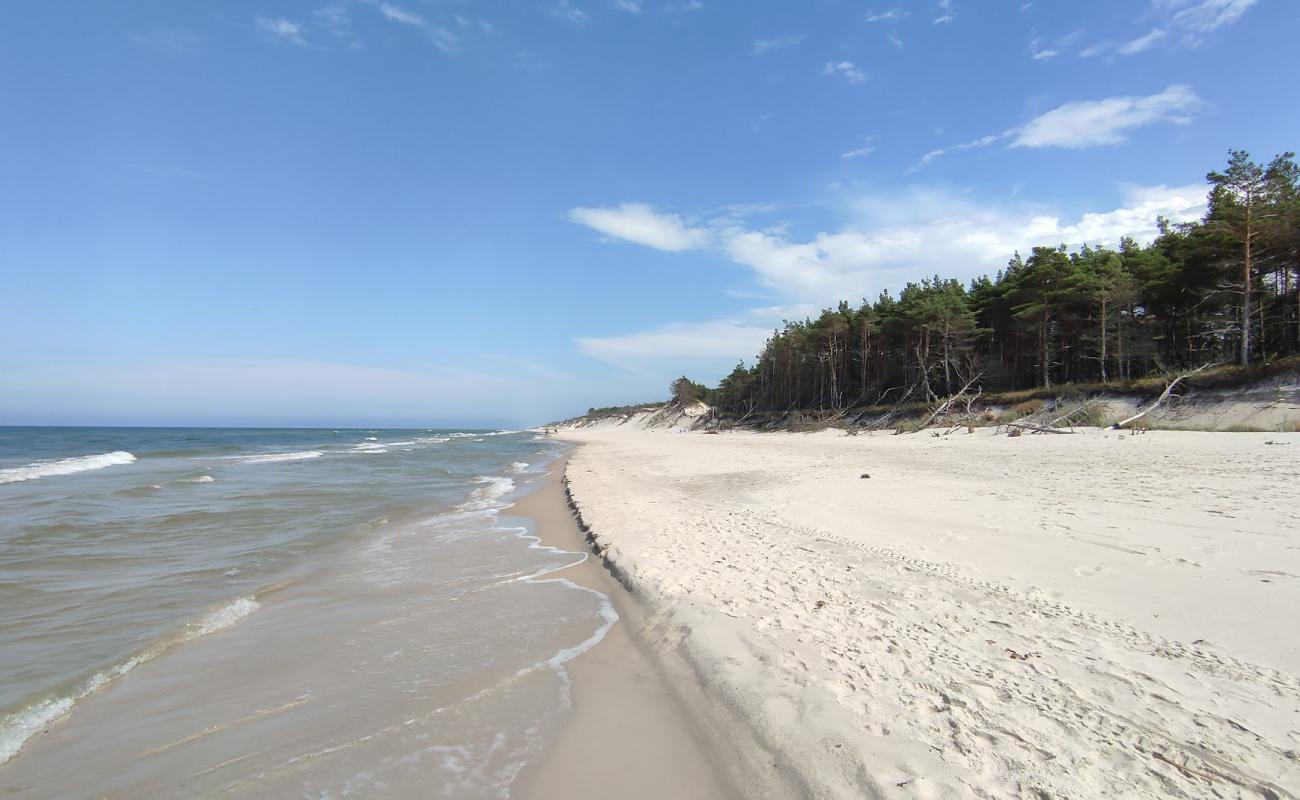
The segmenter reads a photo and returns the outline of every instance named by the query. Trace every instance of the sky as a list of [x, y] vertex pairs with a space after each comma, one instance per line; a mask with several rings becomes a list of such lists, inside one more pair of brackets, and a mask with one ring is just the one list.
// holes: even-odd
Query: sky
[[1152, 239], [1157, 215], [1183, 221], [1203, 214], [1206, 171], [1223, 167], [1230, 147], [1264, 160], [1300, 145], [1293, 57], [1300, 7], [1294, 0], [945, 0], [756, 2], [751, 0], [279, 0], [7, 3], [0, 33], [0, 295], [0, 424], [524, 426], [575, 415], [590, 407], [662, 399], [678, 374], [713, 383], [740, 360], [751, 360], [775, 327], [846, 299], [855, 304], [934, 273], [964, 279], [999, 270], [1018, 248]]

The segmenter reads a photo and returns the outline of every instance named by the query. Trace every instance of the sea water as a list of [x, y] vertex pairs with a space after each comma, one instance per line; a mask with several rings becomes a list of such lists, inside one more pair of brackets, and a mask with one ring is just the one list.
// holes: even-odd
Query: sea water
[[499, 514], [558, 454], [559, 445], [527, 431], [0, 428], [0, 793], [39, 797], [112, 796], [507, 797], [518, 770], [543, 751], [568, 708], [564, 662], [599, 640], [614, 618], [606, 597], [546, 575], [582, 557], [538, 546], [522, 521]]

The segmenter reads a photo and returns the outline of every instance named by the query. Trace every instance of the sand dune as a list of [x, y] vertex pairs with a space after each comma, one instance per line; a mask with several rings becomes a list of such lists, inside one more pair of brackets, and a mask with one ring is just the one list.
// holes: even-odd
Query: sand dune
[[987, 430], [944, 437], [822, 434], [695, 434], [598, 427], [559, 434], [582, 444], [568, 468], [571, 491], [583, 518], [650, 614], [642, 633], [665, 658], [683, 660], [720, 711], [746, 725], [786, 783], [810, 797], [1294, 797], [1300, 794], [1300, 497], [1300, 435], [1155, 432], [1136, 436], [1092, 430], [1076, 436], [997, 437]]

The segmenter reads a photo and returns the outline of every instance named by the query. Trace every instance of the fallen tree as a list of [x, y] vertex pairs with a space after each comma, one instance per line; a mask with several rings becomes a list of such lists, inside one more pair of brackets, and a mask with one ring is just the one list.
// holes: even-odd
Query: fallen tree
[[1139, 413], [1115, 423], [1114, 429], [1124, 429], [1156, 410], [1169, 398], [1175, 389], [1182, 381], [1207, 369], [1217, 366], [1218, 362], [1204, 364], [1194, 370], [1175, 377], [1167, 386], [1154, 403]]

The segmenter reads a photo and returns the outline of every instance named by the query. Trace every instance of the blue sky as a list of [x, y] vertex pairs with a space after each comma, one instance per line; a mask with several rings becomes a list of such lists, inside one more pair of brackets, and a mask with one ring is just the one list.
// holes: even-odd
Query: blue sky
[[1179, 220], [1202, 213], [1204, 175], [1238, 146], [1263, 159], [1296, 146], [1300, 120], [1292, 74], [1300, 5], [1289, 0], [750, 2], [711, 0], [363, 0], [81, 3], [53, 1], [9, 6], [0, 34], [0, 294], [8, 343], [0, 352], [0, 424], [535, 424], [599, 405], [657, 399], [680, 372], [711, 381], [757, 350], [773, 326], [843, 298], [856, 301], [934, 272], [966, 278], [1000, 268], [1017, 247], [1151, 237], [1157, 213]]

